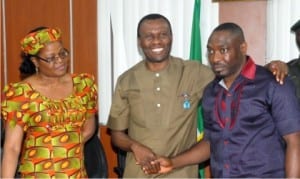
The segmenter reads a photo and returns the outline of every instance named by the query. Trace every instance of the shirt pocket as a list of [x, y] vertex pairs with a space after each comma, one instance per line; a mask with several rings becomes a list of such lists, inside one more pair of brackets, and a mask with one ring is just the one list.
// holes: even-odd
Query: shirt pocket
[[143, 111], [144, 111], [142, 99], [142, 95], [140, 90], [136, 89], [131, 89], [127, 91], [127, 96], [129, 108], [130, 113], [129, 114], [129, 121], [133, 120], [135, 124], [144, 126], [145, 124], [145, 120], [143, 116]]
[[[175, 124], [178, 122], [178, 123], [185, 122], [191, 118], [195, 117], [195, 116], [197, 113], [197, 109], [200, 99], [199, 100], [199, 95], [195, 94], [195, 93], [191, 95], [191, 93], [184, 93], [186, 92], [178, 94], [177, 95], [177, 99], [174, 104], [175, 105], [174, 109], [170, 110], [172, 114], [173, 117], [169, 120], [173, 120], [169, 122]], [[189, 96], [184, 96], [187, 95]], [[176, 120], [175, 122], [173, 121]]]

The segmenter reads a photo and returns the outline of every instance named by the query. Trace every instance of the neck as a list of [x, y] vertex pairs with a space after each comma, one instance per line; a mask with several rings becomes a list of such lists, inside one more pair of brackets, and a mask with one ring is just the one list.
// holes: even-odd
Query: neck
[[227, 88], [228, 89], [229, 89], [236, 78], [238, 76], [231, 76], [223, 78], [224, 83]]
[[146, 61], [146, 66], [150, 71], [155, 72], [160, 71], [166, 68], [169, 64], [169, 59], [166, 59], [166, 60], [159, 62], [152, 62]]
[[246, 63], [246, 59], [243, 61], [242, 62], [236, 70], [236, 71], [230, 74], [225, 76], [223, 79], [225, 84], [228, 89], [230, 88], [232, 84], [238, 76], [239, 76], [243, 69]]
[[63, 76], [53, 77], [40, 74], [38, 74], [37, 73], [36, 78], [43, 83], [46, 83], [48, 85], [57, 85], [63, 83], [64, 83], [66, 75], [67, 74], [61, 75]]

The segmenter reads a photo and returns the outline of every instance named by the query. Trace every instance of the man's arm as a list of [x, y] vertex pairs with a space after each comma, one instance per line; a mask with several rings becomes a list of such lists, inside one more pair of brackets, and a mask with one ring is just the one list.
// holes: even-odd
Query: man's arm
[[287, 146], [286, 151], [286, 159], [285, 166], [286, 174], [286, 178], [300, 178], [300, 132], [295, 132], [297, 133], [293, 133], [286, 135], [283, 137], [286, 142]]
[[210, 155], [210, 144], [208, 141], [204, 140], [202, 140], [191, 148], [185, 152], [173, 158], [171, 158], [174, 168], [180, 168], [189, 165], [198, 164], [205, 161], [209, 159]]

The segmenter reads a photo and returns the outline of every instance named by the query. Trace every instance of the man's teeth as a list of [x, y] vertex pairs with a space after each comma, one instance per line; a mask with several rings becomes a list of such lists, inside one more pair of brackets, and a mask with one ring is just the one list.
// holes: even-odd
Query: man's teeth
[[157, 49], [152, 49], [153, 52], [160, 52], [164, 49], [162, 48], [155, 48]]

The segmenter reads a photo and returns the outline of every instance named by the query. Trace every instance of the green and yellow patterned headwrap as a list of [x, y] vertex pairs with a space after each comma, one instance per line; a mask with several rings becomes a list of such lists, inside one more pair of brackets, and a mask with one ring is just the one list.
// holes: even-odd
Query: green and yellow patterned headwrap
[[61, 30], [56, 28], [47, 28], [34, 32], [30, 33], [25, 37], [21, 40], [21, 49], [25, 54], [36, 55], [41, 48], [43, 48], [46, 43], [55, 41], [60, 40], [61, 36]]

